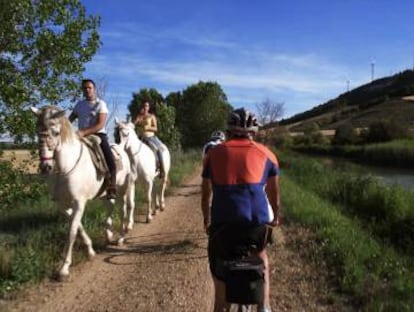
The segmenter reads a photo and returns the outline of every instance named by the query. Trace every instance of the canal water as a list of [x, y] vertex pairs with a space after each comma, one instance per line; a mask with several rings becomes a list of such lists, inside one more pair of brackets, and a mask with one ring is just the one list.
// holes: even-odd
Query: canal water
[[352, 162], [348, 160], [340, 158], [326, 157], [315, 157], [320, 161], [327, 165], [344, 170], [351, 170], [357, 173], [362, 174], [370, 175], [375, 177], [389, 185], [398, 184], [407, 189], [414, 192], [414, 170], [405, 169], [399, 168], [389, 168], [373, 166]]

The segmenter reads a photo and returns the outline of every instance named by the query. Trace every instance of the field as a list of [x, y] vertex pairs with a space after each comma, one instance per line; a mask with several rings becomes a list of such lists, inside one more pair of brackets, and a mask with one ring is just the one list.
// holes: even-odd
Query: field
[[1, 155], [0, 156], [0, 160], [4, 160], [9, 161], [11, 162], [14, 168], [21, 168], [31, 174], [37, 173], [38, 165], [37, 156], [34, 154], [32, 155], [30, 150], [26, 150], [20, 149], [22, 150], [3, 150]]

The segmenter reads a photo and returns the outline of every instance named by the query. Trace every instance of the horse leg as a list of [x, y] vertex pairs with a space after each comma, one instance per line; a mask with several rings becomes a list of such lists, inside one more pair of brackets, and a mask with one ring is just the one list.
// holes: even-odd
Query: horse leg
[[127, 230], [132, 230], [135, 221], [134, 217], [135, 217], [134, 209], [135, 211], [135, 184], [133, 181], [128, 189], [127, 195], [127, 199], [128, 217], [128, 221]]
[[[110, 200], [106, 200], [107, 210], [107, 215], [105, 225], [105, 230], [107, 243], [111, 243], [113, 238], [112, 225], [113, 227], [112, 216], [112, 215], [115, 204], [114, 202]], [[122, 218], [121, 221], [122, 223]]]
[[147, 195], [147, 223], [150, 223], [153, 217], [151, 216], [154, 215], [155, 215], [155, 209], [153, 212], [152, 205], [152, 199], [153, 181], [148, 179], [146, 187]]
[[160, 211], [164, 211], [165, 207], [165, 193], [167, 185], [167, 175], [165, 175], [165, 176], [162, 180], [161, 185], [161, 189], [159, 193], [159, 201]]
[[117, 239], [117, 244], [121, 246], [124, 242], [126, 230], [126, 220], [127, 212], [126, 199], [126, 195], [124, 195], [120, 197], [120, 211], [119, 209], [120, 215], [120, 227], [119, 232], [120, 236], [118, 240]]
[[82, 223], [80, 223], [79, 228], [79, 233], [85, 245], [86, 245], [89, 259], [93, 258], [96, 254], [96, 253], [93, 248], [92, 243], [92, 241], [86, 232], [84, 228]]
[[68, 237], [65, 249], [65, 253], [66, 253], [63, 264], [59, 271], [60, 278], [63, 278], [69, 275], [69, 268], [72, 262], [72, 255], [73, 247], [79, 227], [81, 223], [81, 220], [84, 212], [85, 202], [81, 201], [74, 201], [74, 206], [72, 212], [72, 217], [68, 235]]

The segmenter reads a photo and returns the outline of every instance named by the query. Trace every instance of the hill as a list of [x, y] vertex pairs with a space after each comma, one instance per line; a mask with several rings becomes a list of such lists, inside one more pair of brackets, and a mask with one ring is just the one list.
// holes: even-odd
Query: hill
[[292, 132], [303, 132], [315, 123], [323, 130], [335, 129], [343, 123], [349, 123], [356, 128], [364, 128], [369, 126], [372, 122], [382, 120], [392, 120], [410, 128], [414, 128], [414, 97], [410, 97], [414, 94], [414, 70], [406, 70], [406, 71], [387, 77], [375, 80], [338, 96], [338, 97], [304, 112], [295, 115], [287, 119], [283, 119], [279, 124], [287, 127]]

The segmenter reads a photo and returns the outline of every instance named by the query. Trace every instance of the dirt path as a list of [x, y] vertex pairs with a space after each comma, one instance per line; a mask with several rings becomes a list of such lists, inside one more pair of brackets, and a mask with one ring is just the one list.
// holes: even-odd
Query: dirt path
[[[137, 223], [123, 247], [110, 246], [105, 252], [99, 254], [92, 261], [73, 267], [68, 281], [60, 283], [47, 280], [41, 284], [22, 293], [17, 301], [0, 304], [0, 311], [96, 311], [196, 311], [205, 312], [212, 311], [213, 290], [207, 262], [206, 236], [202, 228], [202, 217], [200, 209], [200, 179], [197, 175], [175, 192], [175, 195], [167, 197], [167, 209], [156, 216], [151, 224]], [[276, 243], [268, 248], [271, 260], [272, 304], [273, 311], [347, 311], [342, 300], [335, 299], [325, 269], [321, 267], [317, 268], [308, 263], [304, 257], [293, 251], [290, 246], [306, 244], [312, 238], [306, 231], [289, 226], [284, 226], [276, 231]]]

